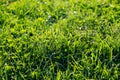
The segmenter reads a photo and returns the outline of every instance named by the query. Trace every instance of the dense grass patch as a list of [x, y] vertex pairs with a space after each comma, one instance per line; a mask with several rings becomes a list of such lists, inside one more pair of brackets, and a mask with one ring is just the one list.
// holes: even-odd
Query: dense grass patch
[[90, 79], [101, 80], [116, 80], [120, 79], [120, 21], [120, 0], [0, 0], [0, 80], [86, 80]]

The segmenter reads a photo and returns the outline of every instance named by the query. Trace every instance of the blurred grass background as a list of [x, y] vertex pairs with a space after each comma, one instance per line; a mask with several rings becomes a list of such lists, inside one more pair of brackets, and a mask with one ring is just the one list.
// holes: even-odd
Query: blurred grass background
[[120, 0], [0, 0], [0, 79], [3, 80], [87, 80], [91, 79], [96, 80], [119, 80], [120, 76], [120, 18]]

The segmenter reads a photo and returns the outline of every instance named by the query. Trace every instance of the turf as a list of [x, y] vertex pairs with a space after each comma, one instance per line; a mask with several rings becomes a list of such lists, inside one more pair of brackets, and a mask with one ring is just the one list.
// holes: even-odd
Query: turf
[[0, 80], [119, 80], [120, 78], [120, 0], [0, 0]]

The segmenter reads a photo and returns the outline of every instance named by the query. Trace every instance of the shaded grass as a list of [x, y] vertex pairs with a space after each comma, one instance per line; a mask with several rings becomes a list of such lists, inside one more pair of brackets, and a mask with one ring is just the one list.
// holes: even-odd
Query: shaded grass
[[14, 0], [10, 1], [6, 0], [4, 1], [0, 1], [0, 59], [0, 79], [7, 80], [13, 79], [20, 80], [28, 80], [28, 79], [32, 80], [36, 79], [39, 80], [43, 79], [44, 80], [65, 80], [74, 79], [78, 80], [95, 79], [101, 80], [106, 79], [114, 80], [119, 79], [120, 75], [120, 46], [120, 35], [119, 10], [120, 10], [119, 1], [117, 0], [112, 1], [108, 0], [94, 1], [96, 0], [87, 1], [89, 0], [83, 0], [79, 1], [79, 0], [73, 1], [75, 0], [70, 0], [66, 1], [62, 0], [54, 1], [56, 0], [24, 0], [20, 1]]

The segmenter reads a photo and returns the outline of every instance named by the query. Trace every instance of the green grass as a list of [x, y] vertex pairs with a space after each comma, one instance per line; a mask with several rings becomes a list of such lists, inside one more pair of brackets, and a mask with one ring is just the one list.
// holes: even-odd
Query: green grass
[[120, 78], [120, 0], [0, 0], [0, 80], [119, 80]]

